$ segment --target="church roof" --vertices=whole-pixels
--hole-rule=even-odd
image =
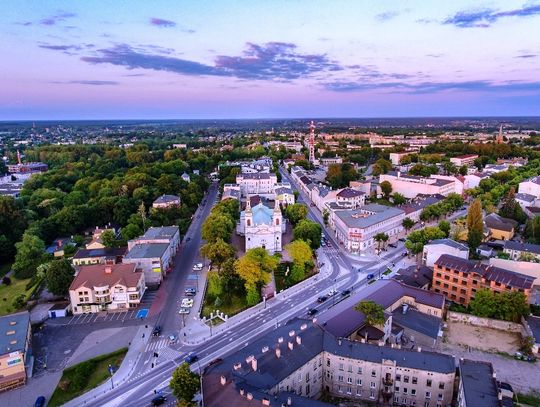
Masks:
[[[254,225],[259,225],[264,224],[271,225],[273,222],[273,210],[264,205],[262,202],[261,202],[252,208],[253,217],[253,221]]]

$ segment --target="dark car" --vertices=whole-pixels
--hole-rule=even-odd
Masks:
[[[193,353],[190,353],[186,356],[185,361],[189,364],[190,364],[196,361],[197,361],[198,357],[197,355]]]
[[[318,312],[318,310],[314,308],[310,308],[309,310],[308,308],[307,314],[311,316],[317,314]]]
[[[341,292],[342,296],[346,296],[350,295],[351,291],[352,290],[347,289]]]
[[[407,240],[404,238],[400,238],[399,241],[404,242]]]
[[[152,332],[152,335],[155,336],[159,336],[161,334],[162,330],[161,326],[157,325],[159,326],[156,326]]]
[[[320,303],[326,302],[325,301],[329,298],[325,295],[318,297],[317,301]]]
[[[191,237],[188,237],[187,236],[186,241],[190,241],[191,239]]]
[[[45,398],[44,396],[40,396],[36,399],[35,403],[35,407],[44,407],[45,405]]]
[[[390,247],[395,248],[397,247],[397,244],[393,243],[387,245]]]
[[[371,280],[375,277],[373,273],[369,273],[367,276],[367,280]]]
[[[164,404],[166,400],[166,397],[162,395],[157,395],[159,396],[154,397],[151,401],[152,406],[156,406]]]

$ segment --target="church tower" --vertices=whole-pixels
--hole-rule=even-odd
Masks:
[[[501,123],[498,135],[496,137],[495,143],[498,144],[500,144],[504,143],[503,132],[503,127]]]
[[[273,212],[273,225],[275,226],[279,226],[280,230],[281,229],[282,221],[282,214],[279,205],[279,203],[276,199]]]
[[[245,218],[245,225],[246,227],[250,227],[253,226],[253,216],[250,199],[250,197],[248,194],[246,201],[246,206],[244,214]]]
[[[315,165],[316,162],[315,157],[315,126],[313,121],[311,121],[310,126],[310,132],[308,141],[309,153],[309,162],[314,165]]]

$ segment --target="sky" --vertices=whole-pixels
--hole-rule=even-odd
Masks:
[[[105,1],[3,0],[0,23],[0,120],[262,118],[472,116],[528,116],[540,114],[540,1],[387,0],[319,1],[239,0],[147,1],[127,0]]]

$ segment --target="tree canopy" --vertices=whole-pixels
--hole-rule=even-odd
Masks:
[[[359,311],[365,315],[365,323],[371,326],[375,326],[384,324],[385,320],[384,313],[384,308],[380,305],[371,300],[367,301],[361,301],[355,306],[355,310]]]
[[[200,380],[199,375],[190,370],[190,366],[186,361],[174,370],[169,385],[175,397],[179,400],[189,403],[192,401],[195,395],[199,391],[200,385]]]
[[[315,250],[320,247],[320,242],[321,238],[322,228],[319,223],[306,219],[302,219],[296,226],[293,231],[294,240],[302,240],[309,244],[311,248]]]
[[[290,222],[293,226],[297,225],[301,220],[306,219],[308,212],[308,208],[305,204],[296,203],[295,204],[289,205],[285,208],[285,215]]]
[[[45,281],[48,290],[55,295],[64,296],[68,295],[69,288],[74,278],[74,270],[70,263],[65,259],[61,259],[57,260],[54,260],[49,263],[45,273]]]

